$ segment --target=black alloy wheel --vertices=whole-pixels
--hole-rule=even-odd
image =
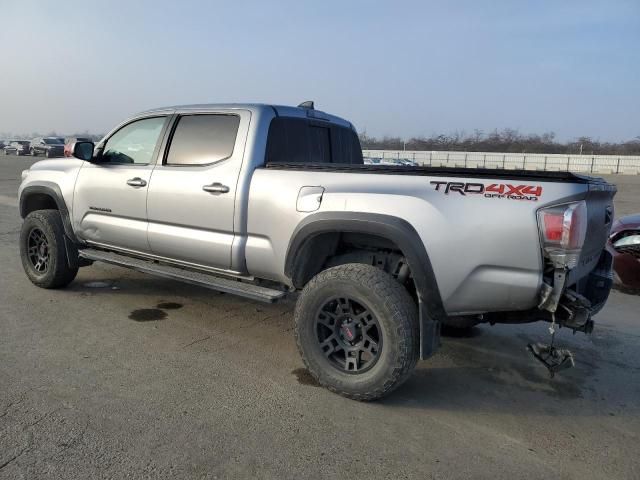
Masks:
[[[373,312],[361,301],[347,297],[339,297],[328,300],[317,313],[315,319],[316,340],[330,364],[338,370],[349,373],[362,373],[373,367],[379,358],[382,347],[382,330]]]
[[[48,270],[50,259],[50,254],[49,243],[47,238],[43,231],[36,227],[31,230],[28,237],[27,252],[29,260],[35,271],[39,274],[45,274]]]

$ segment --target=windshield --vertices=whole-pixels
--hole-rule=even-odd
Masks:
[[[19,144],[22,145],[28,145],[31,143],[28,141],[16,141],[18,142],[14,142]]]
[[[60,139],[50,139],[46,138],[48,139],[44,139],[45,144],[54,145],[58,145],[62,143],[58,140]]]

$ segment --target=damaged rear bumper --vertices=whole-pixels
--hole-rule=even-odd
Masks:
[[[492,324],[497,323],[525,323],[539,321],[553,322],[555,315],[555,321],[558,325],[588,334],[592,332],[594,323],[592,317],[604,307],[613,284],[612,263],[613,259],[610,253],[604,249],[595,268],[586,276],[580,279],[572,285],[566,285],[568,276],[562,269],[553,270],[553,278],[545,278],[540,294],[540,301],[538,307],[526,311],[496,312],[483,315],[483,320]]]

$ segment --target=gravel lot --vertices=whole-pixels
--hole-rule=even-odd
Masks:
[[[17,239],[20,226],[16,195],[21,170],[33,163],[30,157],[0,157],[0,353],[0,478],[248,478],[459,478],[488,479],[539,478],[640,478],[640,298],[614,291],[606,308],[596,317],[597,327],[592,337],[562,331],[558,339],[577,353],[577,367],[552,379],[524,350],[528,341],[547,340],[546,325],[478,327],[469,338],[445,338],[443,348],[432,360],[421,362],[414,376],[393,395],[377,403],[363,404],[341,398],[313,384],[303,368],[292,337],[292,301],[269,306],[101,264],[82,269],[75,282],[66,290],[46,291],[32,286],[23,274],[18,255]],[[619,184],[618,215],[640,210],[640,176],[620,176],[612,179]]]

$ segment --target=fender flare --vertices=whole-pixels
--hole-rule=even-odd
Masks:
[[[299,289],[302,285],[296,285],[296,268],[300,255],[304,253],[305,244],[317,235],[325,233],[365,233],[375,235],[394,242],[404,254],[416,285],[419,303],[420,343],[421,358],[425,359],[432,355],[440,344],[440,326],[446,315],[433,269],[422,239],[412,225],[405,220],[391,215],[356,212],[320,212],[306,217],[296,228],[288,246],[285,263],[285,273]]]
[[[45,194],[53,199],[61,216],[64,230],[65,246],[69,267],[74,268],[80,266],[78,255],[78,247],[81,243],[77,238],[72,227],[69,211],[59,186],[52,182],[44,181],[40,181],[29,185],[22,190],[20,194],[19,205],[20,216],[24,219],[27,215],[27,207],[26,203],[29,196],[35,194]]]
[[[59,186],[53,182],[45,181],[40,181],[29,185],[22,190],[19,201],[19,206],[21,218],[25,218],[27,214],[26,211],[26,203],[29,196],[35,194],[45,194],[52,198],[56,204],[61,216],[65,233],[74,243],[79,243],[76,237],[72,227],[69,210],[67,206]]]

